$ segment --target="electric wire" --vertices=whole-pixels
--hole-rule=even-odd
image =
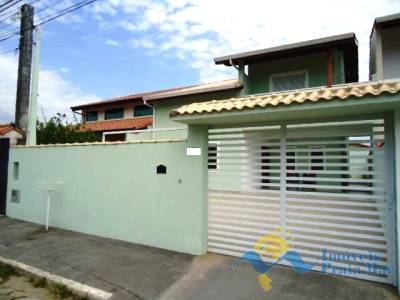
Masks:
[[[5,11],[19,3],[23,1],[24,0],[16,0],[16,2],[12,3],[6,7],[3,6],[7,4],[3,4],[1,7],[0,5],[0,13]]]
[[[59,18],[65,15],[73,12],[88,5],[97,1],[99,0],[90,0],[88,1],[82,1],[62,10],[53,15],[50,15],[43,18],[38,21],[38,23],[31,28],[26,29],[25,31],[33,29],[37,26],[40,26]],[[5,41],[20,34],[20,31],[16,31],[12,32],[9,32],[2,35],[0,35],[0,42]]]

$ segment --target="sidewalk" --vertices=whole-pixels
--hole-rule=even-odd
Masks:
[[[113,294],[112,300],[134,299],[191,300],[211,300],[262,299],[285,300],[329,300],[333,299],[360,300],[395,300],[400,299],[395,288],[389,285],[313,272],[301,275],[287,267],[275,266],[268,275],[272,278],[272,289],[267,293],[260,288],[257,279],[257,273],[246,262],[232,268],[235,258],[221,255],[209,254],[197,257],[139,245],[57,229],[53,229],[47,234],[43,232],[43,227],[31,223],[0,217],[0,256],[20,262],[43,270]]]
[[[31,223],[0,217],[0,256],[15,260],[66,278],[71,279],[114,294],[113,299],[154,299],[188,271],[191,266],[193,257],[189,255],[108,239],[57,229],[51,229],[47,234],[43,232],[43,227]]]

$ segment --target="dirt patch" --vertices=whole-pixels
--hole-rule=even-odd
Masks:
[[[22,276],[14,276],[14,275],[9,278],[9,280],[1,285],[0,286],[0,295],[2,290],[13,291],[7,295],[9,299],[13,299],[15,297],[19,297],[23,299],[23,297],[28,298],[44,300],[52,300],[57,299],[44,287],[34,287],[32,283],[30,282],[29,278]]]
[[[44,227],[42,229],[42,227],[31,231],[25,234],[24,239],[27,240],[33,240],[37,238],[46,233]]]

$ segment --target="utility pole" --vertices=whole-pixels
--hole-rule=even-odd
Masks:
[[[28,145],[36,145],[36,134],[37,112],[38,85],[39,77],[40,50],[40,27],[35,28],[36,33],[35,38],[35,46],[33,66],[32,73],[32,87],[29,107],[28,122],[26,137],[27,138],[26,143]]]
[[[17,92],[16,100],[15,123],[17,127],[21,129],[26,133],[27,131],[28,116],[30,92],[31,71],[32,57],[32,36],[34,16],[34,10],[32,6],[27,4],[21,6],[20,38],[19,49],[19,64],[18,69]]]

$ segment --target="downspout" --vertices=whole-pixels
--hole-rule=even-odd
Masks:
[[[155,139],[155,107],[154,105],[150,105],[147,101],[147,100],[143,98],[143,104],[148,107],[152,108],[153,112],[152,129],[152,138],[154,142]]]

